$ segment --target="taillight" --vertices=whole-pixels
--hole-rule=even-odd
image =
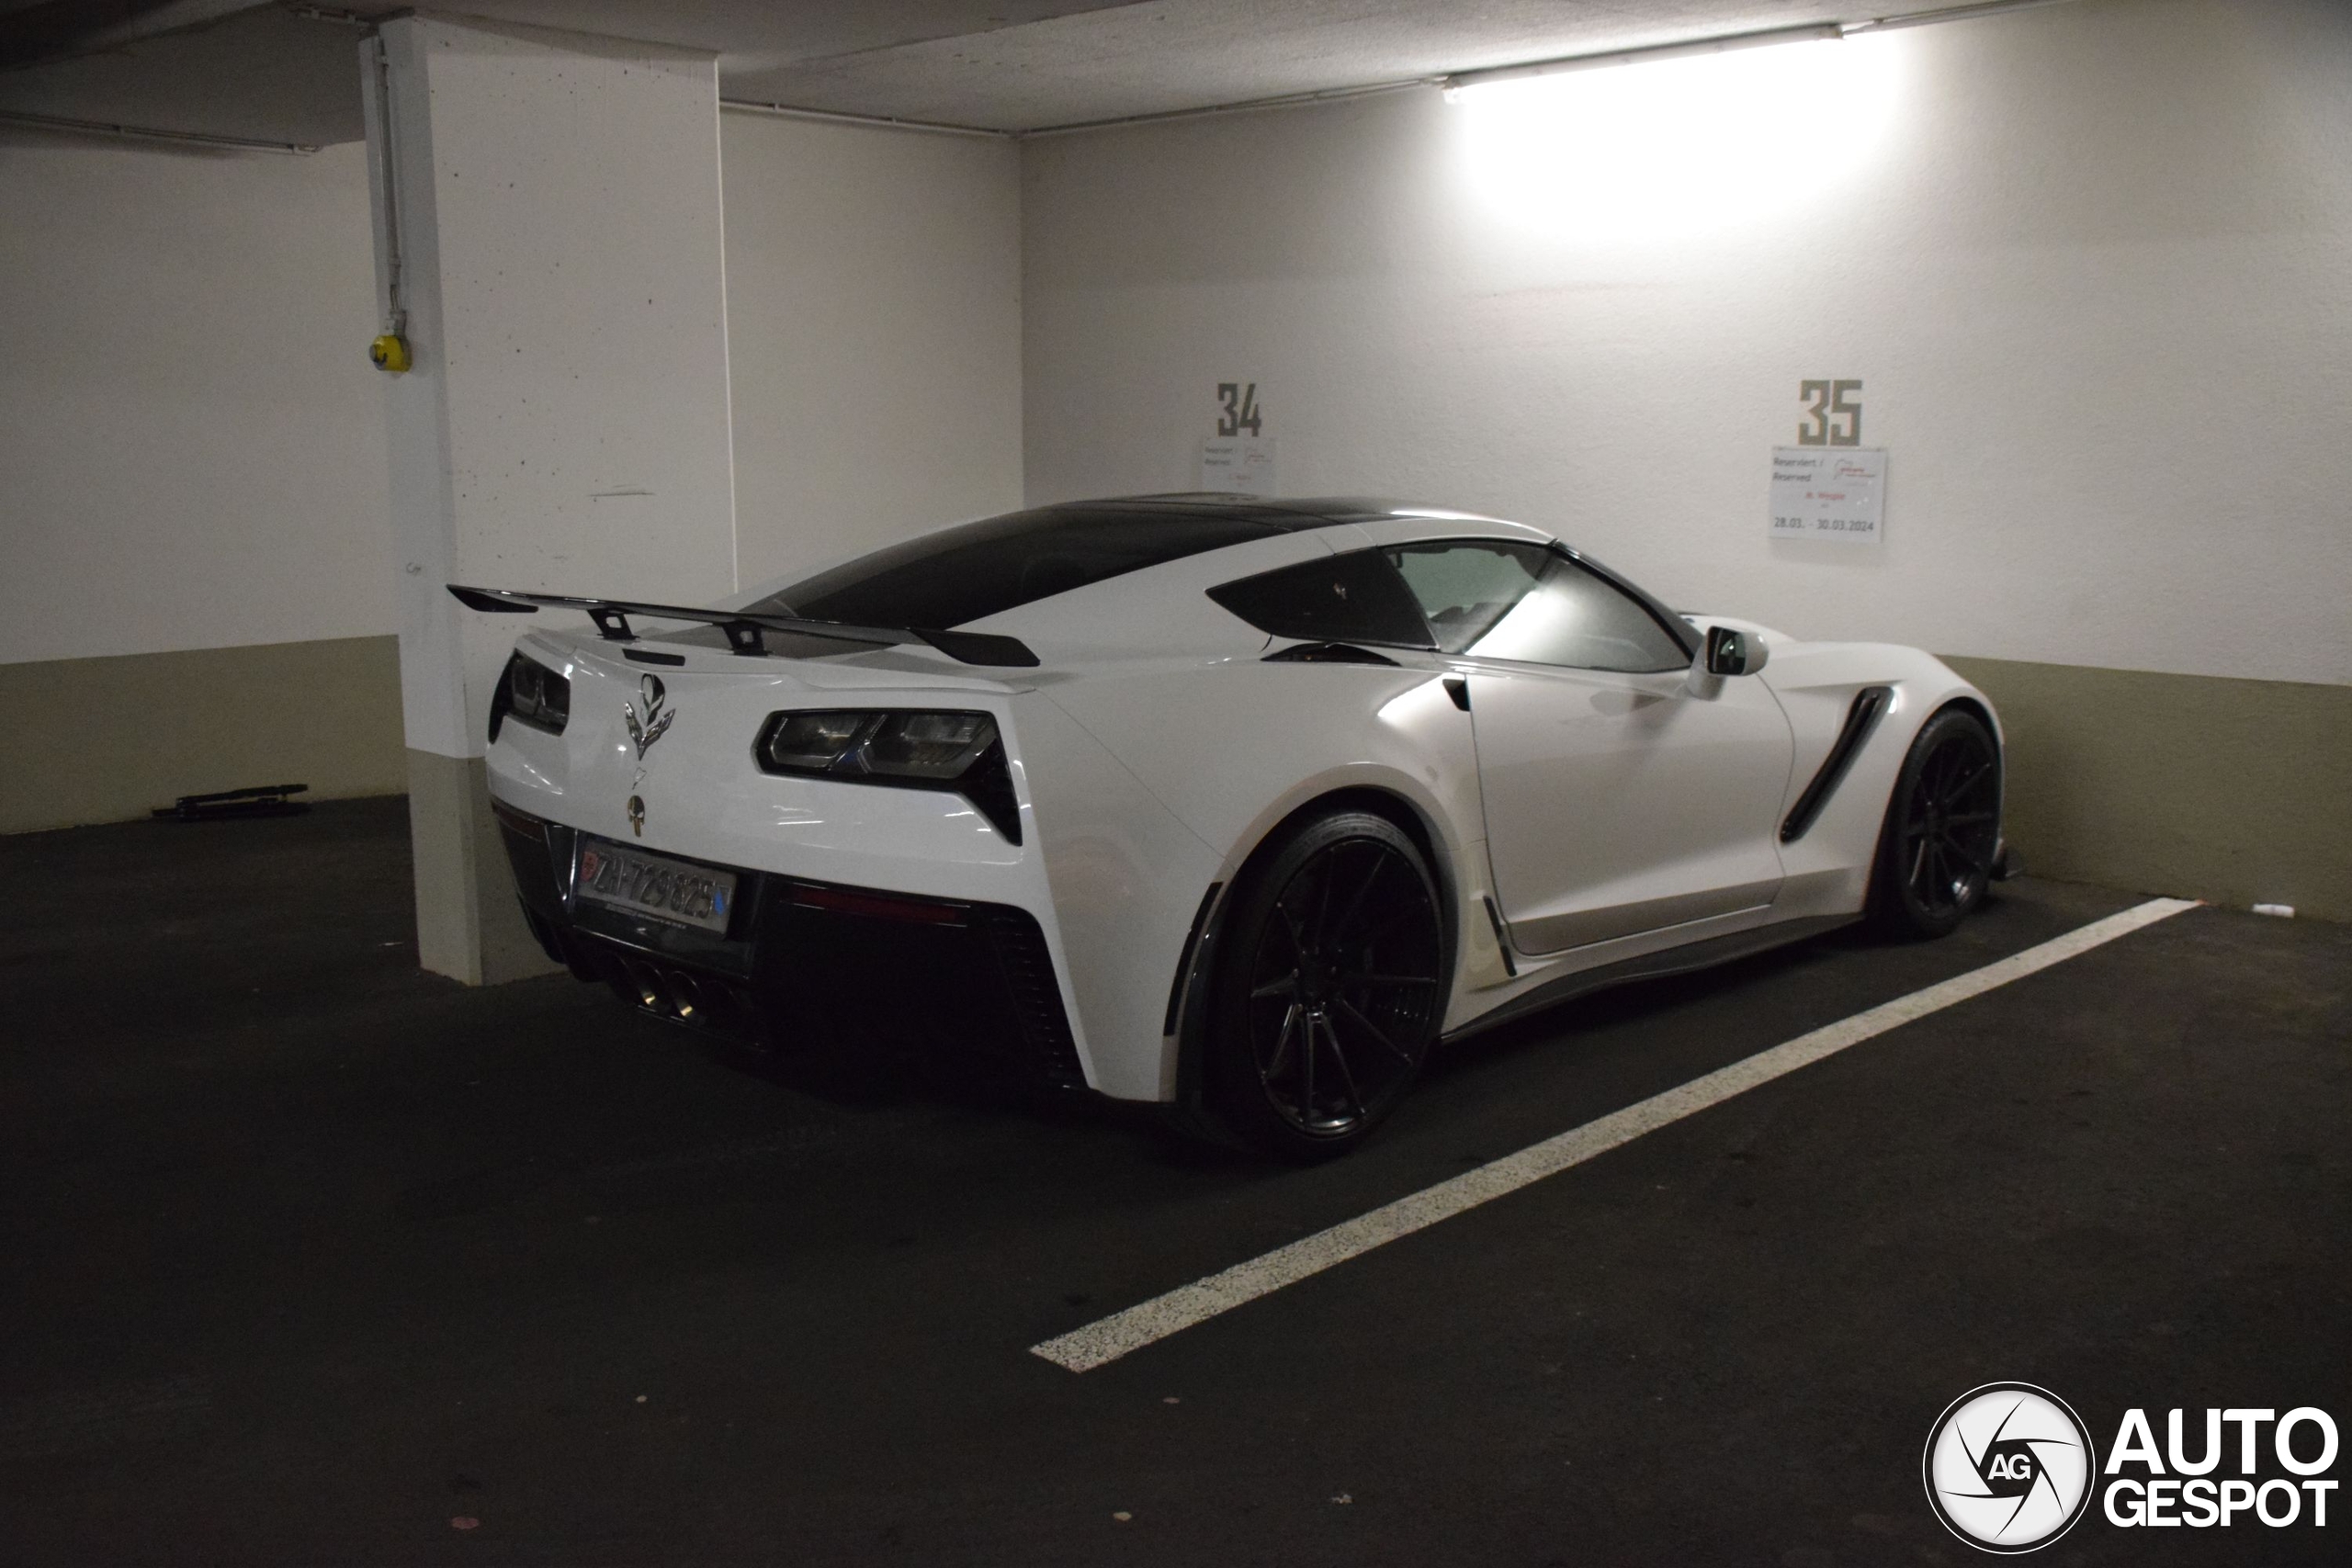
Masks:
[[[512,654],[493,696],[487,738],[495,743],[506,717],[550,734],[561,734],[568,720],[570,690],[567,677],[517,652]]]
[[[964,795],[1010,842],[1021,842],[1018,811],[1003,747],[994,718],[985,712],[903,710],[805,710],[773,713],[761,730],[753,747],[757,765],[769,773],[821,776],[836,780],[946,790]]]

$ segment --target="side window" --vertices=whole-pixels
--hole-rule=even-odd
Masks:
[[[1207,590],[1210,599],[1259,629],[1273,636],[1314,641],[1336,641],[1428,649],[1432,641],[1413,598],[1381,551],[1359,551],[1286,567]]]
[[[1535,587],[1550,557],[1541,547],[1494,541],[1463,541],[1397,547],[1387,553],[1413,593],[1442,652],[1463,654],[1501,621]]]
[[[1465,541],[1400,547],[1390,552],[1446,652],[1608,671],[1651,672],[1682,669],[1690,657],[1638,601],[1567,558],[1536,546],[1492,541]]]

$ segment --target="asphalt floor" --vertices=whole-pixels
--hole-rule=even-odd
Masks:
[[[0,839],[0,1559],[12,1563],[1831,1564],[1976,1561],[1928,1510],[1919,1455],[1938,1413],[1976,1384],[2018,1379],[2058,1392],[2107,1445],[2124,1412],[2316,1405],[2352,1427],[2352,928],[2200,908],[1910,1024],[1080,1376],[1027,1348],[1789,1039],[2139,903],[2141,896],[2022,878],[1945,942],[1890,946],[1856,932],[1565,1005],[1449,1052],[1373,1145],[1340,1163],[1296,1171],[1183,1140],[1148,1116],[1080,1099],[1033,1102],[934,1063],[854,1096],[820,1090],[560,976],[472,991],[415,968],[403,803],[377,800],[271,821],[131,825]],[[2122,1529],[2093,1513],[2037,1560],[2068,1563],[2339,1562],[2352,1500],[2319,1527]]]

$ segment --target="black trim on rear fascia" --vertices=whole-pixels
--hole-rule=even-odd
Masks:
[[[1182,1005],[1203,931],[1223,886],[1223,883],[1212,883],[1206,890],[1189,928],[1180,953],[1180,960],[1171,987],[1164,1020],[1163,1035],[1172,1035],[1176,1032]]]
[[[1891,704],[1892,687],[1875,684],[1857,691],[1840,730],[1818,769],[1781,824],[1778,836],[1782,843],[1793,842],[1809,829],[1850,766],[1875,723]]]

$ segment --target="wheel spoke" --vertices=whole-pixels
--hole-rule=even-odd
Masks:
[[[1978,761],[1977,765],[1956,782],[1951,783],[1937,792],[1936,799],[1946,802],[1957,800],[1991,771],[1992,763],[1989,760]]]
[[[1409,1066],[1414,1059],[1351,1003],[1341,998],[1337,1006],[1344,1012],[1376,1043]]]
[[[1348,1064],[1336,1029],[1327,1015],[1318,1020],[1329,1044],[1331,1062],[1337,1066],[1350,1104],[1353,1106],[1355,1115],[1360,1118],[1365,1114],[1365,1109],[1354,1077]]]
[[[1417,906],[1408,905],[1403,908],[1390,914],[1370,928],[1362,938],[1360,945],[1367,954],[1376,948],[1380,942],[1421,911]]]
[[[1374,847],[1369,870],[1330,930],[1343,933],[1354,919],[1364,900],[1388,863],[1388,853]]]
[[[1288,1048],[1304,1009],[1294,1001],[1286,1011],[1278,1036],[1272,1059],[1261,1066],[1261,1079],[1271,1086],[1288,1060]]]
[[[1948,743],[1939,747],[1934,754],[1932,775],[1926,780],[1928,786],[1923,793],[1928,800],[1939,800],[1945,797],[1950,783],[1963,762],[1957,748]]]
[[[1316,1032],[1314,1018],[1309,1014],[1306,1019],[1301,1044],[1302,1085],[1299,1111],[1302,1121],[1311,1123],[1315,1115],[1314,1094],[1315,1082]]]
[[[1336,880],[1340,855],[1349,846],[1343,844],[1335,846],[1321,858],[1321,877],[1317,901],[1317,910],[1311,930],[1311,939],[1314,951],[1320,952],[1326,947],[1329,932],[1329,917],[1333,884]]]
[[[1887,832],[1872,872],[1873,882],[1889,896],[1879,912],[1888,928],[1917,936],[1940,935],[1986,895],[1998,838],[2002,764],[1998,747],[1984,727],[1962,715],[1937,715],[1925,726],[1899,775],[1904,782],[1889,812]]]
[[[1295,958],[1302,960],[1306,956],[1307,950],[1299,923],[1283,902],[1278,898],[1273,907],[1273,911],[1278,918],[1282,929],[1290,942]]]
[[[1331,842],[1299,863],[1265,909],[1241,996],[1248,1038],[1268,1107],[1293,1129],[1317,1138],[1341,1138],[1380,1113],[1418,1068],[1430,1034],[1443,977],[1442,938],[1427,880],[1407,853],[1374,833]]]

